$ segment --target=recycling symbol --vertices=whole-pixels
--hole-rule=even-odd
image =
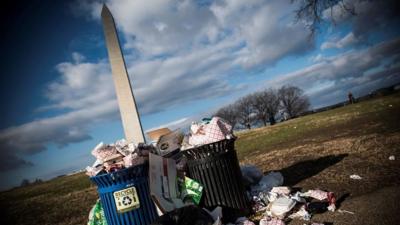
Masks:
[[[132,199],[128,196],[124,196],[122,200],[123,205],[127,206],[131,204],[132,203]]]

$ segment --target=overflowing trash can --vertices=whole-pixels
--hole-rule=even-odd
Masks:
[[[201,204],[206,207],[211,207],[220,206],[234,210],[240,214],[245,215],[250,212],[249,202],[246,196],[244,187],[242,181],[242,176],[234,145],[235,139],[232,138],[200,146],[184,151],[184,154],[188,160],[187,163],[189,175],[192,178],[198,181],[204,185],[204,192]]]
[[[97,186],[101,202],[108,225],[147,225],[154,221],[157,217],[156,209],[150,197],[148,179],[148,163],[145,163],[120,170],[110,173],[101,174],[90,178]]]

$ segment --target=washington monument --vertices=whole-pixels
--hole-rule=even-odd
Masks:
[[[123,126],[126,140],[129,142],[140,143],[140,142],[144,143],[145,141],[141,124],[132,90],[129,78],[124,60],[120,46],[118,37],[113,17],[107,6],[104,3],[101,14],[105,36],[109,59],[111,66],[113,78]]]

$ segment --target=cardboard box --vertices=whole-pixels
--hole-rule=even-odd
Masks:
[[[149,137],[152,140],[156,142],[158,141],[161,136],[168,134],[172,132],[170,129],[166,128],[162,128],[154,130],[153,130],[146,133]]]
[[[175,160],[168,158],[164,158],[158,155],[150,153],[149,156],[149,176],[150,190],[151,196],[154,202],[163,214],[165,213],[184,206],[183,201],[179,198],[176,169],[176,164]]]
[[[173,132],[160,136],[156,145],[156,146],[159,151],[161,156],[164,156],[178,149],[180,149],[183,137],[182,131],[178,130],[173,131]]]

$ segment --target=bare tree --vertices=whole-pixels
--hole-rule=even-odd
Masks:
[[[279,99],[281,103],[283,109],[289,116],[291,118],[298,116],[302,113],[306,111],[309,107],[310,106],[308,98],[304,95],[303,94],[303,90],[297,87],[293,86],[283,86],[278,90]]]
[[[257,92],[248,96],[251,98],[251,102],[256,118],[259,120],[266,126],[269,119],[268,111],[267,106],[267,101],[269,100],[264,98],[264,93],[262,92]]]
[[[20,186],[23,187],[30,185],[30,181],[27,179],[23,179]]]
[[[228,122],[232,127],[232,129],[234,129],[237,123],[238,119],[237,112],[234,105],[233,104],[229,104],[231,105],[228,105],[219,109],[214,115],[222,118]]]
[[[310,31],[310,37],[313,37],[319,26],[323,20],[325,11],[327,10],[331,13],[330,20],[331,24],[335,24],[333,13],[334,7],[338,7],[345,12],[351,15],[356,15],[355,11],[354,6],[346,1],[342,0],[291,0],[292,3],[296,3],[299,5],[295,13],[296,14],[295,19],[296,22],[304,21],[307,27]]]
[[[272,88],[269,89],[262,92],[263,98],[265,99],[267,112],[268,114],[268,119],[271,125],[273,125],[276,123],[275,116],[278,112],[279,111],[280,101],[278,95],[278,91],[275,89],[270,89]]]
[[[238,123],[244,127],[251,129],[251,126],[254,121],[254,110],[252,102],[252,96],[250,95],[243,97],[236,102],[235,101],[235,106],[237,113]]]

